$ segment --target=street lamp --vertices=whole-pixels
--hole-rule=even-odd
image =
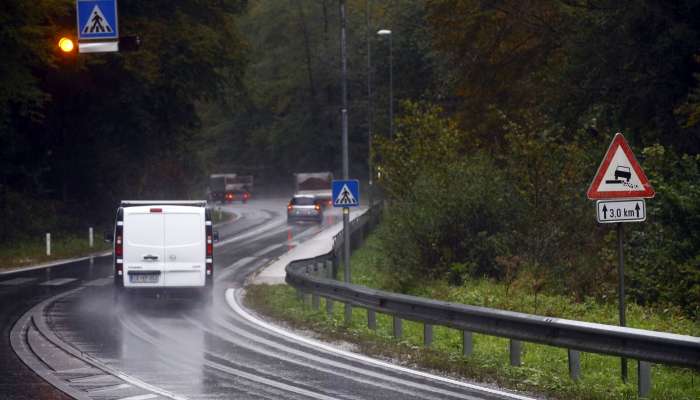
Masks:
[[[390,55],[389,59],[390,79],[390,88],[389,103],[390,133],[390,137],[393,138],[393,102],[393,54],[392,31],[387,29],[381,29],[376,33],[380,36],[389,36],[389,43]]]

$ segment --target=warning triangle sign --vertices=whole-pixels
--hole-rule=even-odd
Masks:
[[[653,198],[655,193],[622,133],[617,133],[609,147],[587,192],[588,198],[592,200],[601,199],[634,198]]]
[[[340,191],[334,203],[337,205],[355,205],[358,203],[356,199],[346,184],[345,184]]]
[[[113,30],[103,13],[99,6],[95,5],[90,14],[90,16],[85,24],[81,30],[82,34],[97,33],[112,33]]]

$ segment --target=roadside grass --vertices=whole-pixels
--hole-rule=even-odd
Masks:
[[[497,385],[506,388],[566,399],[598,400],[607,399],[637,399],[636,362],[628,359],[629,372],[627,385],[621,382],[620,375],[620,358],[581,352],[581,379],[576,383],[569,378],[566,349],[523,342],[522,367],[509,366],[508,339],[477,334],[473,335],[473,353],[467,357],[462,355],[462,333],[446,327],[433,326],[433,345],[429,348],[423,347],[423,324],[403,320],[403,338],[395,339],[392,334],[392,320],[390,316],[377,313],[377,331],[367,329],[367,310],[354,308],[352,324],[345,326],[342,304],[336,303],[332,315],[325,314],[325,300],[321,300],[321,307],[317,311],[297,299],[295,290],[285,285],[255,285],[247,287],[246,304],[266,316],[286,323],[295,328],[315,331],[323,340],[353,343],[359,352],[394,361],[406,366],[441,372],[453,377]],[[440,282],[426,282],[420,293],[413,294],[443,300],[557,317],[611,324],[616,324],[617,308],[614,302],[598,302],[591,299],[578,303],[563,296],[540,293],[536,295],[527,287],[512,285],[507,291],[505,285],[486,280],[478,280],[455,288]],[[700,399],[700,372],[687,369],[653,364],[651,399]],[[700,336],[700,323],[684,317],[678,310],[646,308],[630,303],[627,310],[628,325],[633,327]],[[382,281],[381,272],[373,268],[380,258],[376,238],[370,237],[365,246],[354,253],[352,260],[353,282],[380,289],[378,282]]]
[[[9,269],[48,262],[53,260],[57,260],[84,256],[105,251],[111,249],[111,244],[107,243],[102,240],[101,234],[95,234],[94,243],[93,248],[89,247],[87,233],[79,235],[75,234],[70,234],[52,233],[51,242],[51,256],[46,256],[46,245],[44,237],[27,240],[19,240],[7,243],[0,244],[0,269]]]

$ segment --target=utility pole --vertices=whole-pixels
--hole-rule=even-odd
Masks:
[[[343,173],[343,179],[348,180],[349,176],[348,134],[347,85],[347,66],[346,21],[346,9],[345,0],[339,0],[340,6],[341,32],[340,30],[341,58],[341,77],[342,99],[341,111],[342,137],[342,151]],[[343,207],[343,214],[344,258],[344,277],[346,283],[350,283],[351,279],[350,268],[350,243],[349,220],[349,208]]]

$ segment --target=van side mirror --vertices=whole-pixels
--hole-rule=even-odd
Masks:
[[[219,231],[215,230],[214,232],[213,230],[213,240],[214,242],[218,242],[220,239],[219,235]]]
[[[114,240],[113,232],[109,231],[105,231],[104,234],[104,241],[110,243],[112,243]]]

